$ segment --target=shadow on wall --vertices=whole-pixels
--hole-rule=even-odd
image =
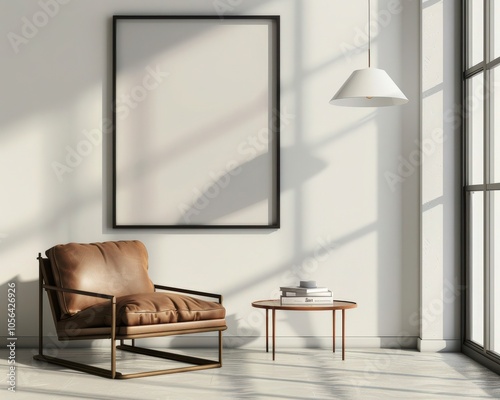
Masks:
[[[212,223],[225,216],[252,206],[263,201],[268,201],[270,220],[273,220],[273,200],[274,190],[270,187],[266,187],[266,182],[270,180],[266,176],[269,172],[269,154],[263,154],[229,171],[224,175],[216,179],[204,189],[183,214],[179,224],[202,223]],[[299,175],[294,177],[294,184],[305,182],[313,176],[317,174],[327,166],[326,162],[304,152],[298,157],[298,150],[284,147],[281,151],[281,157],[288,159],[298,158],[303,167],[298,171]],[[292,182],[288,179],[280,191],[292,190]]]
[[[0,319],[3,325],[2,332],[2,336],[5,335],[18,338],[18,346],[33,346],[38,338],[32,334],[39,331],[32,328],[38,327],[38,280],[26,281],[21,281],[17,275],[0,286],[0,298],[7,303],[9,284],[15,284],[15,301],[9,304],[14,304],[15,316],[15,329],[11,335],[8,329],[8,307],[2,307],[0,311]],[[55,335],[55,327],[51,315],[51,311],[47,301],[44,300],[44,318],[45,334]]]
[[[226,317],[226,322],[228,329],[226,332],[226,336],[224,339],[224,346],[227,346],[229,348],[238,348],[243,347],[248,344],[253,342],[258,339],[258,337],[262,335],[262,331],[254,327],[249,327],[248,325],[244,325],[239,322],[242,319],[236,317],[236,314],[231,314]]]
[[[8,123],[49,110],[58,108],[66,105],[68,100],[78,98],[82,90],[92,86],[102,80],[102,72],[100,63],[87,63],[86,67],[82,68],[82,62],[91,52],[85,53],[81,45],[75,45],[74,40],[67,40],[68,37],[74,37],[81,28],[80,24],[75,24],[71,18],[57,18],[58,28],[66,34],[54,37],[54,45],[43,48],[43,55],[37,64],[38,74],[32,74],[32,62],[21,62],[15,58],[18,73],[3,82],[5,92],[14,97],[9,102],[4,104],[7,108],[2,112],[3,122]],[[180,46],[198,39],[204,35],[210,33],[211,27],[206,24],[197,24],[197,29],[180,30],[176,33],[169,32],[169,36],[163,36],[161,41],[151,41],[138,47],[142,52],[136,56],[138,61],[142,57],[152,57],[159,52],[167,50],[174,51]],[[35,42],[25,47],[20,47],[21,55],[31,54],[38,50]],[[111,41],[112,18],[103,21],[106,25]],[[65,53],[64,63],[52,62]],[[102,37],[95,37],[90,36],[86,39],[102,41]],[[152,24],[152,34],[156,33],[154,24]],[[93,34],[102,32],[99,28]],[[95,52],[95,47],[90,47],[91,51]],[[135,64],[131,62],[130,67],[134,68]],[[82,18],[89,17],[82,14]],[[17,105],[22,103],[23,107]]]

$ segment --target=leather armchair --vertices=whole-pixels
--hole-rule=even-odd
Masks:
[[[153,284],[148,275],[148,255],[144,244],[139,241],[115,241],[89,244],[72,243],[55,246],[46,251],[46,259],[39,254],[39,354],[33,358],[109,378],[129,378],[222,367],[222,331],[227,329],[221,295]],[[111,365],[109,370],[50,356],[43,354],[43,289],[47,292],[56,329],[59,340],[111,339]],[[218,360],[214,361],[144,348],[135,345],[135,339],[218,331]],[[153,371],[125,374],[116,371],[116,349],[193,364],[192,366]],[[120,346],[115,345],[116,340],[120,340]],[[130,339],[131,345],[123,342]]]

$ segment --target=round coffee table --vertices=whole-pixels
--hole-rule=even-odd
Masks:
[[[296,311],[332,311],[333,317],[333,332],[332,336],[333,346],[333,352],[335,352],[335,341],[336,319],[336,310],[342,310],[342,360],[345,360],[345,310],[356,308],[357,306],[356,302],[335,300],[333,304],[325,305],[306,305],[302,306],[298,305],[282,305],[279,299],[277,300],[262,300],[253,302],[252,306],[256,308],[261,308],[266,310],[266,352],[269,351],[268,345],[269,319],[268,314],[269,310],[272,310],[272,350],[273,360],[275,360],[275,355],[276,317],[275,315],[277,310]]]

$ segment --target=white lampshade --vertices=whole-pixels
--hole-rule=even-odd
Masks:
[[[378,107],[400,105],[408,102],[407,98],[384,70],[371,67],[354,71],[330,101],[331,105],[362,107]]]

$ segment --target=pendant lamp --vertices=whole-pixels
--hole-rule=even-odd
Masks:
[[[333,105],[359,107],[380,107],[406,104],[409,101],[403,93],[384,70],[371,67],[371,30],[370,23],[371,17],[370,6],[370,0],[368,0],[368,68],[357,70],[354,71],[329,102]]]

